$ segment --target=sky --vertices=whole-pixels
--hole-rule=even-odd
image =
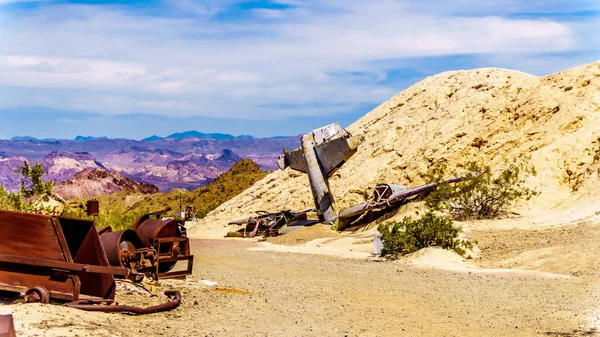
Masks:
[[[300,134],[336,121],[347,126],[387,99],[426,77],[443,71],[487,67],[502,67],[539,75],[544,75],[600,59],[600,0],[317,0],[111,0],[42,1],[28,0],[0,0],[0,139],[27,135],[40,138],[73,138],[78,135],[141,139],[155,134],[161,136],[188,130],[252,135],[259,137]]]

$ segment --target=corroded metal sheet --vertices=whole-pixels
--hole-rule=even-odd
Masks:
[[[10,315],[0,315],[0,337],[16,337],[16,333],[14,328],[14,324],[12,315],[8,314]]]

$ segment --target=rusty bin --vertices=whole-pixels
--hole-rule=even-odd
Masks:
[[[112,274],[126,276],[131,272],[125,268],[118,268],[110,266],[93,222],[87,220],[10,211],[0,211],[0,241],[0,290],[25,293],[28,301],[47,301],[51,298],[69,301],[77,301],[82,300],[94,303],[103,302],[113,302],[116,285]]]

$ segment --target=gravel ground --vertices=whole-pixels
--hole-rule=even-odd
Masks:
[[[246,250],[255,243],[239,240],[193,240],[193,249],[195,256],[194,275],[184,281],[175,280],[163,281],[157,292],[170,288],[182,290],[183,304],[174,311],[143,316],[84,312],[59,306],[32,304],[0,307],[0,312],[13,311],[19,336],[356,336],[573,336],[596,335],[590,322],[599,320],[594,316],[594,306],[600,303],[596,282],[590,282],[589,278],[572,277],[568,279],[447,271],[409,266],[400,262],[381,262],[304,254],[280,253]],[[144,292],[126,291],[119,293],[119,301],[134,304],[147,302]],[[216,281],[220,290],[202,285],[201,279]]]

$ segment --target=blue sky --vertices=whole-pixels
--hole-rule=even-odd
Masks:
[[[219,132],[260,136],[295,135],[335,121],[348,125],[390,97],[425,77],[442,71],[492,66],[515,69],[538,75],[544,75],[600,59],[600,0],[512,0],[496,1],[462,0],[437,1],[431,0],[238,0],[66,1],[0,0],[0,138],[27,135],[43,138],[73,138],[77,135],[141,138],[193,129],[204,132]]]

